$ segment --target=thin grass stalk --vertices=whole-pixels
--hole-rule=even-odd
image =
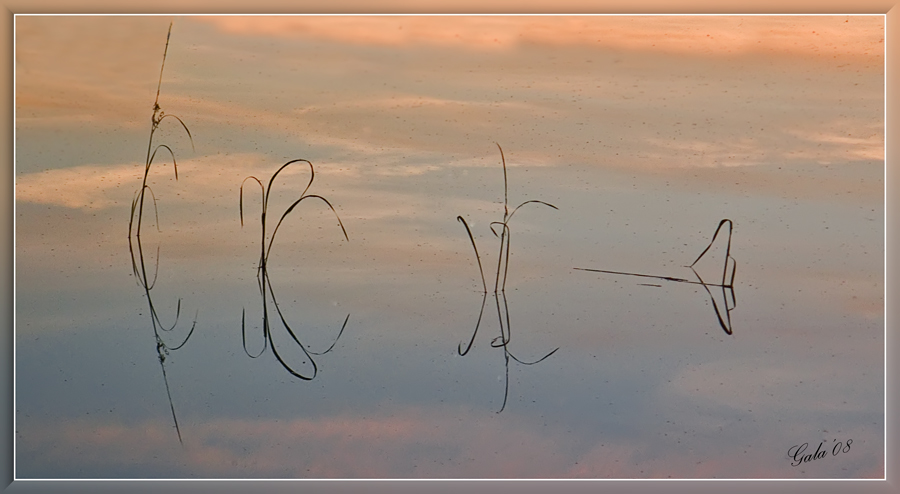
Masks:
[[[131,204],[128,229],[129,251],[131,257],[133,273],[139,285],[143,288],[147,299],[151,324],[157,344],[157,353],[166,388],[169,404],[179,442],[183,447],[183,442],[170,390],[165,364],[166,357],[170,352],[182,348],[191,337],[196,327],[197,313],[187,334],[181,342],[174,346],[168,345],[161,336],[160,332],[171,332],[177,325],[180,317],[181,299],[178,299],[174,321],[171,326],[166,326],[162,321],[152,299],[151,292],[158,278],[160,246],[158,244],[154,266],[154,277],[150,282],[141,237],[145,199],[148,191],[152,200],[156,227],[160,231],[157,199],[152,189],[148,184],[148,178],[152,164],[160,150],[166,150],[172,158],[176,181],[178,179],[177,164],[173,150],[167,144],[161,144],[154,147],[154,137],[161,121],[169,116],[174,117],[186,132],[193,148],[192,135],[184,122],[177,116],[164,114],[159,105],[159,99],[162,78],[172,27],[170,23],[161,65],[159,81],[151,119],[151,125],[142,183]],[[135,256],[135,243],[137,254]]]

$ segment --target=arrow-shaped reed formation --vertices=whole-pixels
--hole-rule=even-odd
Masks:
[[[709,295],[720,326],[726,334],[732,335],[732,328],[730,314],[737,304],[734,293],[734,281],[736,269],[736,262],[730,253],[733,228],[733,222],[727,218],[721,220],[708,245],[692,263],[684,267],[689,268],[696,277],[697,281],[673,277],[652,275],[637,273],[585,268],[572,268],[576,270],[657,279],[667,281],[699,285],[703,286]],[[722,228],[727,225],[728,229],[728,235],[721,278],[720,283],[706,283],[693,267],[709,252]],[[709,288],[721,288],[724,301],[725,316],[723,317],[715,298]],[[731,303],[727,303],[730,297]]]

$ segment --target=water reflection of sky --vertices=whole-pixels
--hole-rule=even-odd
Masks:
[[[184,318],[199,313],[196,333],[165,362],[185,447],[178,446],[142,290],[132,277],[127,238],[128,206],[138,188],[168,17],[17,17],[16,291],[17,475],[21,477],[414,477],[781,478],[882,477],[884,472],[883,17],[590,17],[176,18],[158,103],[190,126],[196,150],[169,120],[158,131],[178,156],[179,181],[162,161],[151,170],[161,232],[148,227],[143,242],[161,258],[153,302],[164,321],[172,320],[179,297]],[[282,309],[311,349],[327,348],[348,312],[351,320],[333,352],[316,359],[321,373],[310,383],[291,378],[269,354],[250,360],[241,349],[241,310],[258,327],[258,226],[238,219],[238,187],[245,176],[269,177],[284,161],[307,158],[317,167],[311,192],[329,198],[347,227],[348,243],[327,207],[305,202],[283,225],[267,266]],[[490,278],[498,253],[488,225],[503,218],[503,176],[495,141],[507,153],[510,205],[537,198],[560,208],[525,208],[513,218],[508,298],[515,354],[527,360],[561,349],[535,366],[510,365],[508,402],[503,414],[504,352],[489,345],[500,329],[489,307],[471,353],[460,358],[456,346],[470,337],[483,296],[477,265],[459,215],[467,218]],[[703,287],[576,271],[584,267],[681,277],[725,217],[735,222],[732,252],[738,263],[733,337],[722,333]],[[787,449],[796,444],[853,440],[851,452],[792,467]],[[309,178],[299,167],[275,186],[270,209],[282,212]],[[258,215],[259,199],[249,193],[244,214]]]

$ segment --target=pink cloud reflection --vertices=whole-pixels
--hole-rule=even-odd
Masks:
[[[542,426],[511,414],[499,417],[462,409],[414,409],[399,410],[391,415],[364,416],[354,413],[314,419],[218,419],[198,424],[183,418],[184,450],[179,449],[170,422],[152,421],[130,426],[85,420],[42,426],[32,431],[20,426],[18,449],[50,451],[45,456],[46,463],[107,468],[112,476],[118,468],[144,464],[155,471],[189,472],[193,476],[205,478],[664,478],[790,478],[801,475],[781,456],[784,437],[777,431],[753,440],[754,445],[778,444],[778,452],[754,450],[736,443],[726,451],[720,445],[700,450],[660,441],[610,439],[588,444],[560,426]],[[845,474],[866,478],[883,477],[883,463],[872,448],[861,449],[858,457],[839,466],[854,468]],[[823,461],[808,468],[810,478],[832,476]],[[861,438],[861,430],[851,432]]]

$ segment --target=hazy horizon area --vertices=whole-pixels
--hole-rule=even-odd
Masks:
[[[25,478],[884,478],[884,200],[884,16],[15,16],[16,476]],[[302,201],[281,224],[268,256],[265,300],[259,287],[261,189],[280,166],[297,158],[310,161],[316,175],[306,193],[322,197]],[[690,266],[725,218],[733,223],[734,308],[722,288],[574,269],[585,268],[694,280]],[[147,177],[141,249],[152,290],[143,290],[129,250],[129,212],[141,189],[156,94],[166,118],[160,121],[151,150],[162,144]],[[308,370],[309,362],[284,330],[283,317],[310,352],[324,351],[348,322],[330,353],[313,357],[319,372],[311,382],[292,377],[269,349],[252,359],[243,351],[242,320],[251,352],[263,349],[263,307],[282,358]],[[269,189],[267,235],[310,183],[310,165],[286,167]],[[505,306],[493,293],[504,213],[504,173],[498,144],[505,153],[508,209],[526,203],[510,220]],[[710,284],[721,279],[725,231],[696,270]],[[162,325],[178,324],[160,340],[173,349],[197,325],[184,347],[166,353],[163,376],[151,316],[155,311]],[[478,248],[489,294],[471,352],[461,357],[477,322],[485,291],[469,235],[457,216],[463,217]],[[793,466],[791,447],[827,448],[827,456]],[[509,324],[509,351],[525,362],[552,355],[533,366],[505,360],[500,321]],[[730,318],[730,335],[718,318]]]

